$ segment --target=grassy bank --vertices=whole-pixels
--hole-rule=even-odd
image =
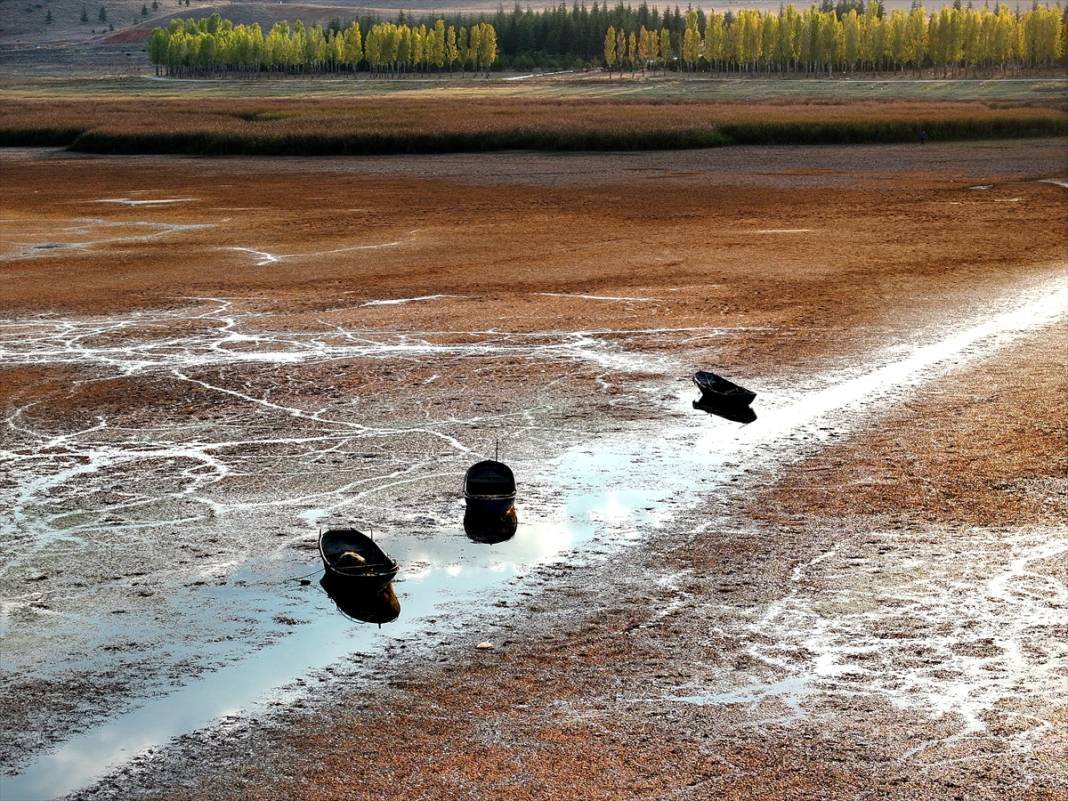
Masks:
[[[673,149],[747,144],[770,145],[914,142],[923,130],[931,141],[1068,135],[1068,111],[1045,107],[993,107],[978,103],[912,102],[823,103],[743,103],[545,100],[467,97],[459,94],[433,98],[377,97],[328,101],[323,99],[231,100],[11,100],[0,109],[0,146],[61,146],[80,152],[126,154],[247,155],[346,155],[469,152],[527,149],[552,151]]]

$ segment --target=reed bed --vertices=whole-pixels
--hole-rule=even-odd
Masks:
[[[128,154],[265,155],[342,155],[495,151],[514,149],[559,150],[642,150],[724,146],[734,144],[781,145],[903,142],[916,140],[923,130],[931,141],[1068,135],[1068,111],[1045,107],[993,107],[976,103],[929,102],[797,103],[658,102],[652,101],[491,99],[446,95],[441,98],[374,97],[339,100],[315,99],[236,100],[212,99],[48,100],[9,100],[0,109],[0,146],[60,146],[82,152]]]

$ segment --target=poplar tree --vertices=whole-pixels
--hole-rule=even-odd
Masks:
[[[642,72],[644,77],[648,64],[654,57],[650,44],[650,32],[642,24],[638,36],[638,54],[641,61]]]
[[[466,57],[471,65],[472,72],[478,73],[479,69],[480,43],[482,31],[481,23],[470,27],[468,31],[468,45]]]
[[[448,63],[450,74],[452,73],[454,65],[459,57],[460,51],[457,35],[457,29],[453,26],[449,26],[447,31],[446,40],[446,59]]]
[[[703,57],[713,71],[718,71],[721,57],[724,38],[724,20],[723,16],[713,11],[707,16],[705,34],[703,44]]]
[[[479,58],[488,78],[489,69],[496,63],[498,53],[496,32],[493,26],[488,23],[483,23],[479,41]]]
[[[617,59],[616,31],[614,27],[610,25],[606,32],[604,42],[604,59],[610,76]]]
[[[862,34],[861,21],[855,9],[850,9],[841,21],[843,33],[843,58],[846,66],[850,71],[854,70],[860,58]]]
[[[460,63],[462,76],[465,74],[468,51],[468,44],[469,38],[467,29],[461,25],[457,32],[456,46],[457,58]]]
[[[345,63],[351,66],[352,71],[355,72],[358,65],[363,59],[363,44],[362,33],[358,22],[354,20],[342,35],[342,58]]]
[[[686,15],[686,24],[682,44],[682,57],[688,72],[692,72],[700,56],[701,50],[700,34],[698,28],[697,12],[690,8]]]
[[[926,16],[923,5],[913,7],[906,20],[903,36],[903,61],[911,65],[918,70],[922,64],[922,58],[926,52],[927,40],[927,33]]]
[[[439,71],[443,68],[446,62],[446,32],[444,20],[439,19],[435,23],[431,36],[429,52],[429,59],[431,64]]]

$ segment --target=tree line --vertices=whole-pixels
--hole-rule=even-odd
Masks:
[[[880,6],[871,3],[860,12],[854,6],[843,11],[813,6],[802,12],[789,4],[776,13],[747,9],[721,14],[688,10],[681,35],[667,27],[630,29],[609,25],[603,38],[603,64],[609,70],[632,71],[660,68],[693,71],[828,73],[859,70],[878,71],[936,68],[946,75],[981,68],[1050,67],[1064,60],[1068,34],[1068,14],[1056,7],[1035,4],[1028,12],[1012,12],[1000,3],[995,9],[962,7],[958,4],[927,15],[922,5],[885,14]]]
[[[158,72],[192,75],[225,72],[317,72],[368,71],[379,75],[467,70],[554,68],[629,70],[668,69],[677,71],[823,73],[838,71],[940,68],[945,72],[1000,68],[1045,67],[1064,61],[1068,34],[1068,11],[1037,3],[1026,11],[1011,11],[1004,5],[980,9],[956,5],[928,14],[922,6],[886,13],[878,0],[829,0],[801,11],[790,4],[773,13],[745,9],[725,13],[660,9],[648,6],[600,5],[595,1],[591,7],[576,4],[537,11],[517,7],[490,16],[398,17],[393,22],[366,15],[344,22],[337,18],[322,27],[280,21],[265,34],[259,25],[236,25],[216,14],[198,19],[176,19],[151,33],[147,51]]]
[[[498,50],[496,32],[490,23],[477,22],[467,26],[446,25],[442,19],[418,26],[385,22],[370,23],[365,34],[358,19],[345,26],[306,26],[300,21],[275,23],[265,36],[260,25],[237,25],[215,13],[200,19],[173,19],[167,28],[155,28],[148,38],[148,55],[158,74],[183,75],[272,72],[295,73],[316,73],[367,70],[374,74],[389,75],[436,70],[486,72],[497,62]]]

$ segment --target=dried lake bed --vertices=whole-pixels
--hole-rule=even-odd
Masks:
[[[335,797],[343,768],[299,732],[333,732],[337,749],[350,737],[315,718],[351,691],[344,715],[364,715],[362,732],[388,710],[418,721],[419,693],[397,690],[417,681],[453,716],[475,697],[452,685],[526,649],[525,670],[547,672],[546,691],[573,726],[603,729],[606,665],[641,674],[644,659],[657,666],[641,687],[623,680],[610,701],[636,729],[655,727],[662,714],[714,716],[673,729],[720,745],[650,776],[672,786],[678,769],[713,782],[709,760],[755,741],[767,745],[824,721],[827,751],[857,717],[849,697],[875,719],[915,723],[929,738],[910,741],[883,728],[902,766],[934,752],[958,765],[1016,758],[1026,788],[1063,787],[1064,775],[1034,768],[1030,760],[1057,748],[1058,610],[1063,618],[1065,530],[1054,521],[1065,488],[1056,463],[1003,452],[1010,473],[1049,472],[1047,478],[985,492],[1046,496],[1028,527],[980,520],[954,553],[945,537],[960,526],[951,513],[923,514],[924,502],[899,509],[906,520],[835,515],[825,496],[785,523],[748,506],[824,453],[863,444],[872,429],[936,387],[975,387],[977,375],[1035,341],[1064,345],[1065,268],[1047,226],[1065,216],[1063,188],[1018,175],[988,199],[954,175],[903,174],[902,207],[945,214],[948,203],[975,204],[1031,243],[1018,262],[988,250],[932,271],[928,255],[898,250],[892,279],[857,275],[843,244],[816,241],[798,246],[825,259],[788,276],[775,274],[783,230],[805,237],[816,225],[760,222],[755,194],[701,222],[762,232],[703,244],[690,237],[640,276],[595,257],[579,277],[543,251],[497,257],[475,237],[450,241],[457,265],[419,267],[447,236],[425,209],[377,226],[389,229],[310,249],[305,242],[256,243],[244,228],[221,237],[184,160],[156,160],[176,186],[140,195],[135,185],[99,188],[117,214],[157,215],[152,221],[70,217],[4,243],[16,298],[0,329],[5,403],[3,621],[5,798],[48,798],[66,794],[166,797],[185,781],[184,797]],[[400,563],[398,620],[378,628],[345,620],[318,586],[314,536],[320,526],[347,520],[370,524]],[[498,441],[520,478],[520,528],[512,541],[487,547],[463,536],[459,478]],[[689,371],[721,363],[760,392],[757,421],[744,427],[690,409]],[[453,189],[494,225],[577,225],[583,216],[548,197],[514,196],[512,211],[487,212],[477,184]],[[654,639],[684,611],[693,624],[718,614],[727,662],[708,661],[709,633]],[[432,794],[434,781],[417,761],[427,735],[407,730],[393,774]],[[214,735],[231,727],[231,741],[269,746],[239,791],[227,776],[241,765]],[[151,264],[120,308],[84,309],[107,284],[138,273],[138,263]],[[472,743],[471,768],[498,758],[485,737],[458,727],[440,741]],[[499,686],[479,707],[524,716],[502,664]],[[59,269],[73,283],[34,312],[28,291]],[[572,680],[544,636],[549,623],[581,653]],[[1053,406],[1028,401],[1027,416],[1057,443],[1065,438]],[[601,656],[610,632],[630,633],[650,629],[633,653]],[[29,180],[68,161],[18,155],[12,171]],[[705,580],[736,585],[753,596],[730,614]],[[493,797],[502,787],[540,781],[515,769],[500,785],[449,785]],[[886,189],[867,187],[854,196],[887,215]],[[740,561],[727,572],[699,566],[717,552]],[[737,272],[754,247],[765,249],[761,270]],[[278,783],[281,764],[315,777]],[[886,242],[872,241],[859,254],[888,259]],[[680,230],[700,208],[677,200]],[[640,621],[620,621],[605,606],[624,605]],[[657,662],[673,647],[684,675]],[[461,282],[462,261],[490,264]],[[471,638],[495,644],[472,661]],[[263,214],[245,214],[245,227],[267,226]],[[812,553],[838,525],[837,543]],[[722,729],[748,720],[730,743]],[[841,314],[835,291],[856,301]],[[972,779],[1004,790],[979,770]],[[857,776],[875,764],[860,754]],[[896,474],[887,487],[916,480]]]

